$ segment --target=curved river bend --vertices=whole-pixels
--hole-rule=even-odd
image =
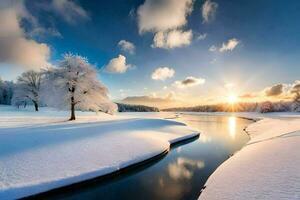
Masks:
[[[133,199],[153,200],[157,199],[162,200],[183,200],[196,199],[199,197],[201,190],[208,178],[216,169],[220,165],[233,154],[244,146],[250,138],[243,130],[252,121],[230,116],[213,116],[203,115],[181,114],[177,120],[183,122],[200,131],[200,137],[195,140],[173,146],[170,152],[161,158],[148,164],[138,167],[127,172],[113,177],[85,182],[85,183],[64,188],[60,190],[39,195],[35,198],[46,199],[66,199],[70,200],[89,199],[115,200],[126,199],[135,200]]]

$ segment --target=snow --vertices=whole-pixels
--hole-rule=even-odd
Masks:
[[[206,184],[206,186],[199,198],[200,200],[229,199],[227,200],[242,199],[300,199],[300,146],[300,120],[299,115],[286,113],[282,115],[276,113],[274,114],[268,114],[269,119],[264,117],[266,115],[256,114],[256,118],[262,118],[262,120],[248,126],[246,130],[250,134],[251,138],[246,147],[241,150],[225,162],[211,175]]]
[[[0,110],[0,199],[12,199],[24,197],[82,181],[110,173],[131,165],[145,160],[169,150],[171,144],[177,141],[197,136],[198,134],[183,123],[155,118],[143,117],[137,117],[124,114],[114,116],[101,113],[97,114],[86,112],[77,112],[78,116],[77,120],[74,122],[63,121],[69,117],[66,111],[57,111],[47,108],[42,108],[39,113],[32,112],[28,109],[22,110],[17,110],[11,107],[1,106]],[[139,116],[144,115],[140,113]]]

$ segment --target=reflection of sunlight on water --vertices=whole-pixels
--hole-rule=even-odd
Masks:
[[[228,118],[228,126],[229,134],[232,139],[235,139],[236,131],[236,117],[232,116]]]
[[[200,142],[205,143],[211,142],[211,137],[210,137],[205,134],[200,134]]]
[[[188,159],[182,157],[178,157],[176,162],[169,164],[168,169],[169,175],[172,179],[176,180],[183,179],[190,179],[193,175],[193,169],[199,168],[198,169],[204,168],[205,165],[203,161],[200,160],[196,161]]]
[[[159,179],[159,183],[160,187],[164,187],[164,180],[161,176]]]

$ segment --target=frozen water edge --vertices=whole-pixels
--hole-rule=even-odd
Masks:
[[[64,115],[61,113],[42,111],[40,114],[23,111],[22,115],[19,110],[17,114],[20,118],[13,122],[16,111],[5,108],[5,111],[0,112],[0,162],[0,199],[12,199],[24,197],[36,194],[97,177],[114,172],[158,155],[169,150],[170,144],[197,136],[200,134],[181,123],[169,120],[145,118],[140,113],[140,118],[125,116],[127,115],[115,116],[109,116],[104,114],[100,114],[95,117],[94,114],[79,114],[78,122],[61,122],[57,116]],[[34,119],[39,119],[38,122],[31,124]]]
[[[282,115],[276,114],[269,114],[268,118],[264,115],[248,115],[244,113],[242,117],[251,117],[260,118],[261,120],[247,127],[247,131],[251,138],[247,146],[246,146],[232,157],[226,161],[211,175],[206,184],[206,186],[199,198],[204,200],[225,199],[298,199],[300,198],[300,156],[299,152],[300,138],[300,122],[299,115],[284,113]]]

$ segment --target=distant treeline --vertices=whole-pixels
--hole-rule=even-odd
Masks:
[[[291,101],[287,102],[287,101],[274,102],[266,101],[267,102],[255,103],[238,103],[233,105],[229,104],[204,105],[192,107],[181,107],[164,109],[161,111],[176,111],[195,112],[259,112],[263,113],[272,112],[299,112],[300,110],[300,105],[299,103],[295,101]]]
[[[131,105],[127,104],[117,103],[119,113],[120,112],[159,112],[159,109],[155,107],[151,107],[142,105]]]
[[[0,78],[0,104],[9,105],[11,105],[11,101],[13,96],[14,88],[14,83],[11,81],[2,81]]]

